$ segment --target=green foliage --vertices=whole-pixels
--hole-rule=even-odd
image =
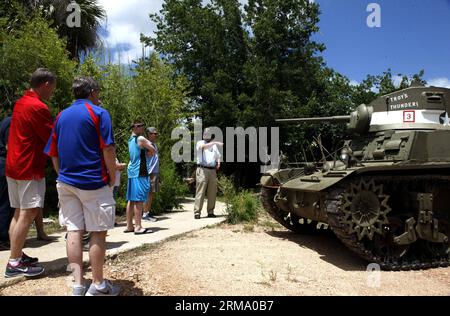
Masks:
[[[252,192],[246,190],[238,192],[237,191],[231,178],[223,176],[221,176],[218,181],[218,187],[220,191],[223,195],[225,204],[226,204],[227,218],[228,223],[233,224],[244,222],[253,222],[257,220],[260,207],[261,206],[259,201]]]
[[[226,209],[228,213],[231,212],[232,202],[236,195],[236,190],[233,181],[230,177],[222,176],[220,176],[218,180],[218,190],[223,194],[225,205],[226,203]]]
[[[148,127],[153,126],[157,128],[159,132],[158,146],[160,154],[164,160],[170,160],[170,153],[173,142],[171,139],[171,132],[181,121],[187,117],[187,105],[189,104],[187,96],[189,92],[189,84],[184,76],[180,76],[174,77],[174,68],[168,64],[163,62],[155,53],[148,59],[139,61],[134,70],[135,75],[132,80],[128,108],[130,114],[128,124],[129,126],[135,118],[141,118]]]
[[[21,28],[12,31],[8,34],[3,33],[3,40],[0,47],[0,81],[1,103],[11,106],[17,98],[21,96],[28,85],[31,74],[39,67],[45,67],[53,71],[58,77],[57,89],[54,96],[50,102],[50,107],[55,115],[63,106],[68,104],[71,100],[71,95],[70,91],[73,78],[73,74],[75,63],[68,58],[68,54],[65,48],[65,42],[59,38],[55,31],[49,27],[49,23],[39,17],[35,17]]]
[[[49,22],[51,27],[57,32],[59,37],[66,39],[66,46],[72,60],[73,59],[78,59],[83,53],[92,48],[94,48],[99,44],[98,31],[102,21],[106,20],[106,11],[99,5],[98,0],[32,0],[1,0],[6,2],[2,5],[11,12],[23,12],[22,16],[14,13],[8,13],[15,18],[9,18],[8,28],[13,29],[18,25],[26,21],[30,15],[39,15]],[[80,27],[68,27],[67,20],[74,10],[68,10],[68,6],[72,1],[79,5],[81,12]]]
[[[236,224],[242,222],[254,222],[257,220],[260,207],[259,201],[252,192],[245,190],[238,193],[232,200],[231,206],[229,212],[228,210],[227,219],[228,223],[232,224]]]
[[[165,58],[175,65],[176,69],[188,77],[192,85],[191,97],[195,100],[196,107],[195,113],[200,114],[206,124],[218,126],[233,126],[240,108],[239,96],[244,93],[245,86],[243,81],[242,66],[246,60],[246,35],[243,29],[239,2],[235,0],[214,0],[204,6],[201,0],[166,0],[160,15],[151,15],[152,20],[158,24],[157,36],[153,39],[144,38],[148,45],[154,45],[159,52],[164,54]]]

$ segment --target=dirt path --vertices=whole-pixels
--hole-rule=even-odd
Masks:
[[[131,253],[121,255],[109,262],[106,271],[107,277],[121,283],[124,289],[123,295],[222,295],[226,296],[243,295],[426,295],[450,295],[450,267],[423,271],[393,272],[380,272],[380,287],[371,287],[367,286],[368,276],[376,285],[377,275],[366,272],[366,262],[354,257],[336,238],[328,234],[316,236],[299,236],[267,222],[265,218],[263,226],[232,226],[224,225],[195,232],[178,239],[168,241],[160,245]],[[0,291],[0,295],[65,295],[69,293],[70,279],[64,274],[24,282]]]

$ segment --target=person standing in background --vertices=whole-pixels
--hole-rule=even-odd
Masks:
[[[129,140],[129,147],[130,161],[128,165],[127,206],[127,229],[123,232],[128,233],[134,232],[135,235],[140,235],[153,232],[152,230],[142,227],[143,204],[147,200],[150,188],[149,176],[147,166],[147,155],[155,155],[155,149],[150,142],[143,136],[145,131],[145,124],[140,120],[136,120],[132,126],[132,134]],[[133,227],[133,216],[134,215],[135,224]]]
[[[156,144],[158,133],[156,127],[147,128],[147,136],[152,145],[156,151],[153,156],[147,156],[147,161],[149,177],[150,182],[151,186],[147,201],[144,204],[144,214],[143,219],[153,222],[156,222],[157,220],[151,213],[152,204],[155,194],[159,192],[160,182],[159,170],[160,164],[158,152],[158,148]]]
[[[209,218],[213,218],[217,217],[214,213],[217,193],[217,170],[219,170],[221,163],[221,155],[219,151],[218,146],[222,147],[224,143],[212,141],[212,135],[211,130],[207,128],[204,132],[203,139],[196,144],[197,156],[196,185],[196,192],[194,210],[194,219],[200,219],[204,201],[205,195],[206,194],[208,202],[207,203],[207,213]]]

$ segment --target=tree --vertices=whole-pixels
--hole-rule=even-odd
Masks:
[[[212,125],[221,127],[232,126],[236,121],[236,114],[242,107],[239,99],[245,88],[242,67],[247,58],[246,35],[243,29],[239,0],[213,0],[205,6],[201,0],[166,0],[159,15],[154,14],[150,17],[157,25],[156,38],[143,38],[146,45],[154,45],[157,51],[161,53],[164,59],[173,64],[178,72],[184,74],[189,80],[192,86],[191,96],[196,106],[196,113],[200,115],[206,125]]]
[[[248,62],[245,66],[246,77],[253,91],[251,101],[248,107],[247,116],[241,120],[247,122],[256,120],[261,126],[273,125],[274,119],[281,116],[292,115],[300,110],[304,114],[309,114],[305,109],[314,107],[311,101],[320,97],[321,88],[318,75],[322,67],[322,58],[318,55],[324,50],[324,46],[311,40],[311,36],[318,31],[319,9],[317,4],[313,4],[308,1],[288,0],[250,0],[245,8],[246,13],[245,20],[252,33],[249,40],[250,57]]]
[[[77,59],[90,48],[95,48],[99,42],[98,32],[102,22],[106,17],[106,13],[103,8],[99,5],[97,0],[78,0],[75,2],[71,0],[5,0],[4,7],[10,10],[6,12],[14,12],[18,10],[18,6],[22,5],[26,13],[26,16],[17,16],[13,19],[10,19],[9,28],[12,29],[18,24],[20,20],[26,21],[29,16],[37,13],[46,19],[52,21],[51,25],[57,32],[59,37],[67,39],[67,47],[71,58]],[[74,9],[68,10],[70,3],[75,3],[80,6],[81,12],[80,27],[72,27],[67,24],[67,20],[70,14],[75,12]],[[13,17],[16,15],[13,13],[8,13]]]
[[[55,95],[50,102],[51,103],[54,114],[67,105],[71,99],[71,88],[75,63],[69,59],[66,49],[66,42],[58,37],[55,31],[49,27],[48,22],[38,17],[33,19],[18,29],[11,30],[9,34],[4,30],[0,31],[0,81],[1,103],[9,107],[20,97],[28,86],[31,74],[38,68],[45,67],[54,72],[58,77],[58,83]]]

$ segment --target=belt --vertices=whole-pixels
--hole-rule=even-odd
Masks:
[[[214,170],[217,168],[215,167],[210,167],[206,166],[198,165],[199,168],[208,169]]]

